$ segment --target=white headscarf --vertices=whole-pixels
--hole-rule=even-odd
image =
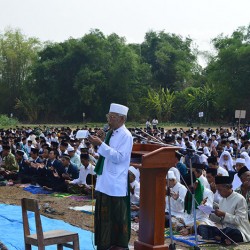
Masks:
[[[233,160],[229,152],[228,151],[224,151],[221,155],[219,159],[219,166],[220,166],[224,168],[225,168],[224,165],[226,165],[228,170],[231,171],[236,171],[233,168]],[[224,159],[224,155],[227,155],[228,156],[228,160],[226,162]]]
[[[250,158],[247,152],[243,152],[240,154],[241,158],[245,159],[246,164],[245,165],[250,171]]]

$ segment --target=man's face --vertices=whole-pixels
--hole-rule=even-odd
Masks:
[[[37,158],[37,154],[33,154],[35,153],[33,152],[31,150],[30,155],[32,159],[36,159]]]
[[[50,151],[49,155],[49,159],[52,160],[54,160],[56,157],[55,153],[53,152],[55,151]]]
[[[207,173],[206,176],[208,183],[210,184],[215,182],[215,178],[214,175],[213,177],[211,173]]]
[[[44,149],[43,152],[42,157],[43,159],[47,159],[49,156],[49,154],[48,149]]]
[[[224,198],[228,197],[229,191],[230,190],[223,185],[225,184],[216,184],[216,189],[217,189],[219,194]]]
[[[75,153],[74,151],[70,151],[67,153],[71,156],[69,157],[73,157]]]
[[[237,172],[245,165],[242,163],[236,163],[235,167]]]
[[[6,156],[9,155],[10,151],[11,150],[6,150],[6,149],[2,151],[2,156]]]
[[[87,167],[89,164],[89,160],[85,159],[81,159],[81,162],[83,166]]]
[[[177,179],[169,179],[169,187],[172,188],[175,186],[177,181],[175,180]]]
[[[246,172],[242,175],[240,179],[241,179],[243,186],[247,187],[245,188],[250,188],[250,171],[248,171]]]
[[[122,123],[123,119],[123,117],[118,115],[119,114],[111,112],[106,115],[108,123],[111,129],[116,129],[120,127]]]
[[[135,176],[130,170],[129,172],[129,182],[131,183],[135,180]]]
[[[21,161],[23,157],[24,156],[22,156],[18,154],[16,154],[15,157],[17,161]]]
[[[69,165],[69,160],[65,159],[67,158],[62,158],[61,161],[62,161],[62,165],[65,167]]]

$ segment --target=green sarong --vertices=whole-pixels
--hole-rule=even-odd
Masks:
[[[128,224],[128,220],[130,220],[130,212],[127,205],[128,200],[128,196],[124,197],[117,197],[109,196],[101,192],[97,192],[95,210],[95,245],[97,245],[97,250],[105,250],[112,246],[118,246],[124,248],[128,248],[128,244],[130,237],[130,229]]]

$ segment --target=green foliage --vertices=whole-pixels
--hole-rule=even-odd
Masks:
[[[218,53],[208,66],[206,72],[207,82],[214,85],[215,90],[217,94],[217,101],[223,112],[225,118],[230,119],[233,115],[235,109],[242,109],[250,111],[248,101],[249,103],[250,89],[250,31],[250,25],[247,27],[242,27],[237,30],[229,37],[224,37],[221,35],[213,40],[214,45]]]
[[[30,69],[32,65],[37,58],[37,51],[41,49],[41,45],[38,39],[34,38],[28,38],[22,34],[20,30],[7,29],[2,35],[0,32],[0,86],[1,90],[0,99],[0,112],[8,113],[13,112],[13,108],[15,104],[15,99],[22,95],[26,79],[30,76],[31,72]]]
[[[162,31],[157,33],[152,31],[146,34],[145,40],[142,44],[141,50],[143,59],[152,66],[151,67],[153,78],[153,87],[157,87],[161,86],[168,89],[173,90],[180,89],[188,82],[192,79],[192,72],[196,66],[195,62],[196,58],[195,54],[191,50],[191,46],[192,40],[189,38],[184,39],[180,36],[173,34],[166,33]]]
[[[173,92],[171,93],[167,88],[166,90],[163,88],[159,88],[158,91],[153,89],[149,89],[148,92],[148,96],[144,99],[145,101],[146,106],[150,111],[153,116],[157,116],[161,121],[167,121],[171,119],[171,115],[173,114],[174,110],[173,104],[175,99],[175,93]]]
[[[203,71],[197,62],[197,55],[201,54],[198,50],[194,49],[191,38],[184,38],[175,34],[151,31],[147,33],[142,44],[127,44],[125,38],[114,34],[106,36],[99,30],[92,30],[87,34],[77,40],[72,38],[60,43],[47,42],[42,44],[36,38],[28,38],[18,30],[7,29],[0,37],[0,113],[11,113],[16,110],[15,114],[19,119],[31,122],[67,123],[82,121],[82,113],[86,113],[86,121],[93,121],[104,122],[106,113],[111,102],[116,102],[129,106],[129,120],[144,122],[147,117],[157,116],[160,122],[198,120],[198,112],[204,111],[204,121],[208,122],[222,120],[230,120],[235,109],[247,109],[247,115],[250,111],[248,103],[250,92],[250,26],[238,28],[230,37],[220,35],[212,41],[217,52],[215,56],[205,53],[208,59],[208,66]]]
[[[13,127],[17,125],[18,125],[19,121],[15,118],[11,118],[6,115],[0,114],[0,126],[7,127],[7,126],[9,127]]]

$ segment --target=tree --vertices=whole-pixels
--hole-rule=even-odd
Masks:
[[[217,55],[213,59],[206,69],[207,82],[214,85],[216,93],[218,93],[217,101],[219,105],[224,111],[224,118],[230,119],[233,115],[235,109],[241,109],[249,110],[248,106],[250,91],[250,69],[250,25],[247,27],[241,27],[234,32],[230,37],[221,35],[214,39],[213,43],[217,51]]]
[[[28,38],[18,30],[8,29],[2,34],[0,34],[0,86],[1,90],[0,99],[0,112],[7,113],[12,113],[15,105],[16,98],[20,98],[22,95],[23,87],[27,79],[31,73],[31,67],[34,62],[37,58],[37,53],[41,48],[41,44],[39,40],[35,38]]]
[[[152,115],[157,115],[158,118],[163,121],[169,121],[174,111],[174,107],[173,106],[175,98],[175,94],[174,92],[170,92],[170,90],[162,88],[157,89],[159,90],[154,90],[152,88],[148,90],[148,95],[144,100],[147,107],[151,112]]]
[[[187,94],[187,101],[185,105],[185,107],[186,111],[190,114],[190,118],[193,118],[198,117],[198,113],[200,112],[204,112],[205,116],[205,120],[208,122],[215,118],[213,114],[216,114],[217,118],[218,116],[218,106],[216,100],[216,93],[214,89],[207,85],[204,85],[206,86],[195,88],[190,88],[186,90]]]
[[[192,78],[193,72],[192,72],[196,67],[196,56],[192,52],[191,46],[192,40],[189,38],[184,39],[180,36],[174,34],[164,33],[163,31],[156,33],[152,31],[145,34],[145,40],[141,46],[141,53],[144,61],[151,65],[151,67],[153,78],[152,87],[157,87],[161,86],[168,89],[173,90],[182,89],[186,84]]]

